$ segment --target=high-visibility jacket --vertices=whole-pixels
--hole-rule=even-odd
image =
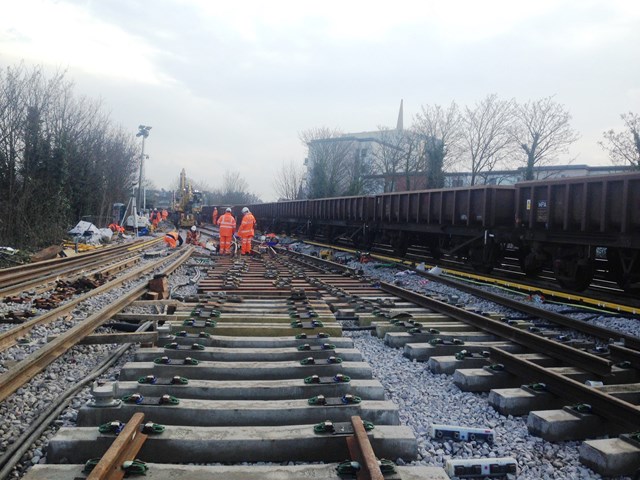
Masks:
[[[217,224],[218,216],[218,212],[217,208],[214,207],[214,209],[212,215],[212,222],[214,225]]]
[[[168,211],[165,209],[163,209],[161,213],[161,216],[163,220],[166,220],[168,217]]]
[[[238,235],[242,238],[248,238],[254,236],[254,228],[256,224],[256,220],[252,213],[249,212],[244,215],[240,226],[237,231]]]
[[[124,228],[122,227],[117,223],[113,222],[108,227],[112,232],[117,233],[115,232],[122,233],[124,232]]]
[[[199,239],[199,232],[190,230],[188,231],[187,232],[187,238],[186,240],[187,244],[197,244]]]
[[[217,224],[219,225],[220,236],[231,237],[233,233],[236,226],[236,220],[230,212],[227,212],[221,216],[218,220]]]
[[[179,240],[181,240],[177,231],[172,231],[165,234],[164,240],[169,246],[171,248],[176,248],[178,241],[181,245],[183,243]]]

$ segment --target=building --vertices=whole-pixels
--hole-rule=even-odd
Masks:
[[[307,167],[307,195],[313,198],[415,190],[430,188],[427,181],[425,151],[425,141],[439,142],[439,139],[425,138],[418,139],[415,135],[404,135],[403,122],[403,101],[401,101],[395,129],[343,134],[338,137],[315,139],[309,143],[309,155],[305,163]],[[555,178],[565,178],[628,172],[632,167],[610,165],[604,166],[574,165],[550,165],[534,167],[534,175],[536,180]],[[498,170],[476,173],[475,184],[504,185],[511,185],[524,180],[526,171],[525,166],[512,170]],[[472,176],[471,172],[444,172],[444,188],[470,186]],[[314,190],[312,171],[316,161],[323,161],[331,164],[332,171],[328,172],[325,184]],[[410,156],[406,153],[410,138],[413,143],[412,171],[407,172],[402,163]]]
[[[370,193],[377,190],[381,179],[375,175],[376,167],[376,154],[384,148],[399,149],[393,146],[394,140],[400,137],[403,131],[403,101],[401,100],[400,107],[395,129],[352,133],[348,133],[335,137],[313,139],[308,144],[308,156],[305,162],[307,168],[306,183],[305,187],[308,195],[312,197],[320,196],[324,197],[354,194]]]

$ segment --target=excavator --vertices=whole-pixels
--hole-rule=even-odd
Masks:
[[[176,225],[182,228],[188,228],[197,224],[198,218],[202,208],[202,193],[196,190],[193,190],[191,184],[187,182],[185,170],[184,167],[180,174],[179,190],[176,192],[173,210]]]

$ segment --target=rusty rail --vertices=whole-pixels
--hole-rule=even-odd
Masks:
[[[144,414],[140,412],[136,412],[131,418],[102,457],[98,463],[88,475],[87,480],[120,480],[124,477],[126,472],[122,468],[123,463],[127,461],[134,460],[147,438],[146,434],[141,433],[141,426],[144,420]]]
[[[524,346],[546,354],[552,357],[578,367],[595,374],[604,376],[611,373],[612,361],[597,356],[523,330],[478,314],[466,311],[457,307],[387,283],[381,283],[382,290],[422,306],[444,314],[453,318]]]
[[[492,359],[505,365],[506,370],[519,377],[532,382],[541,382],[545,383],[549,391],[562,398],[577,402],[590,404],[595,414],[625,426],[631,430],[640,428],[640,407],[620,399],[562,375],[548,370],[541,366],[493,346],[490,350]]]
[[[101,310],[95,313],[62,334],[11,368],[0,376],[0,401],[6,398],[31,379],[48,365],[61,356],[100,326],[106,322],[114,315],[136,299],[147,290],[147,284],[141,284],[130,291],[125,295]],[[194,248],[189,248],[183,251],[177,252],[168,257],[161,260],[162,263],[168,259],[176,259],[174,263],[162,272],[169,273],[174,270],[189,257]],[[156,267],[158,262],[154,262],[148,269]],[[141,274],[138,269],[132,274]]]
[[[133,252],[138,249],[145,248],[161,241],[160,238],[144,241],[137,241],[131,244],[126,244],[107,247],[95,251],[87,252],[77,256],[53,259],[6,268],[0,270],[0,287],[5,288],[16,283],[24,278],[28,278],[40,273],[49,273],[58,268],[66,268],[77,265],[81,265],[87,262],[104,257],[108,257],[121,252]]]
[[[354,430],[354,435],[346,438],[347,444],[350,453],[351,459],[358,462],[363,468],[357,473],[356,480],[384,480],[378,461],[374,453],[362,421],[361,417],[352,415],[351,420]]]
[[[91,291],[67,301],[64,305],[36,317],[5,332],[0,335],[0,353],[13,345],[17,339],[25,335],[37,325],[49,323],[53,321],[74,309],[76,305],[92,297],[105,292],[125,282],[139,278],[140,276],[157,267],[159,263],[176,257],[181,254],[178,251],[170,256],[153,263],[134,270]]]

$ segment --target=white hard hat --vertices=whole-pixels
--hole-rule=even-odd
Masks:
[[[196,226],[195,225],[191,227],[191,231],[196,231]]]
[[[230,212],[232,212],[231,208],[226,208],[226,212],[232,213]]]
[[[249,212],[249,211],[248,207],[244,207],[242,210],[242,213],[245,214]]]

